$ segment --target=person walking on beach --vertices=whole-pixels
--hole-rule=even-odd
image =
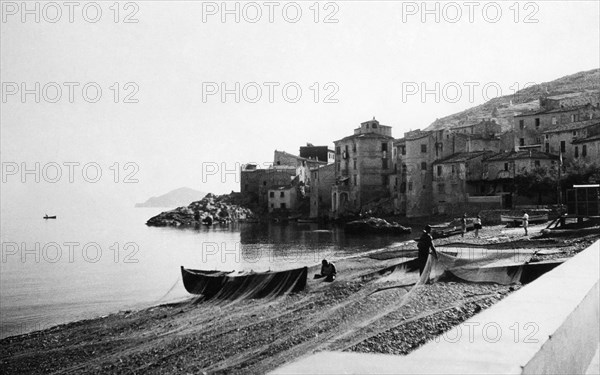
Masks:
[[[523,227],[525,232],[525,236],[528,236],[528,227],[529,215],[524,210],[524,214],[522,219],[523,221]]]
[[[463,216],[461,219],[461,237],[464,237],[465,234],[467,229],[467,216],[465,212]]]
[[[478,238],[479,236],[479,230],[483,228],[482,227],[480,215],[477,215],[477,217],[474,222],[475,236],[475,238]]]
[[[427,224],[418,241],[417,248],[418,246],[418,254],[419,272],[420,276],[423,272],[429,255],[430,248],[435,257],[437,257],[436,249],[433,244],[433,240],[431,234],[431,226]]]

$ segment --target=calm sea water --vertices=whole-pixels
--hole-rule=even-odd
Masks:
[[[151,228],[144,224],[149,217],[159,213],[161,209],[136,208],[107,209],[93,214],[80,209],[62,210],[56,220],[42,220],[43,213],[35,217],[28,213],[2,211],[0,281],[0,337],[17,335],[71,321],[96,317],[123,310],[136,309],[189,297],[180,280],[180,266],[201,269],[239,270],[279,270],[317,264],[322,258],[335,259],[388,246],[407,239],[402,237],[348,236],[338,227],[320,227],[316,224],[234,224],[193,229]]]

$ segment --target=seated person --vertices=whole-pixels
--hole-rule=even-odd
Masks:
[[[322,262],[321,273],[314,276],[315,279],[325,277],[325,281],[330,282],[334,281],[336,277],[337,272],[334,264],[324,259]]]

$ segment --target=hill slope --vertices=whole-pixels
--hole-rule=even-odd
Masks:
[[[183,187],[171,191],[163,195],[149,198],[145,203],[137,203],[134,207],[174,207],[187,206],[191,202],[200,200],[207,194],[187,187]]]
[[[484,118],[495,118],[498,123],[502,125],[503,131],[509,130],[512,125],[512,119],[515,114],[521,113],[527,110],[539,108],[539,98],[543,96],[552,96],[584,91],[588,90],[593,91],[600,90],[600,69],[592,69],[563,77],[552,81],[530,86],[519,91],[514,94],[491,99],[487,102],[478,106],[436,120],[428,127],[424,130],[435,130],[469,124],[478,122]]]

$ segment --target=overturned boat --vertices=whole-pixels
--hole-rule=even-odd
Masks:
[[[411,228],[402,226],[402,225],[395,223],[390,223],[383,219],[377,218],[369,218],[367,219],[358,220],[346,223],[344,229],[348,233],[363,233],[386,234],[397,234],[399,235],[411,233]]]
[[[501,215],[501,223],[510,224],[508,225],[518,226],[522,225],[523,220],[523,216],[505,215]],[[539,215],[531,215],[528,219],[528,223],[543,223],[549,220],[549,214],[541,214]]]
[[[237,272],[212,271],[188,269],[181,266],[182,278],[185,289],[192,294],[202,295],[207,299],[240,299],[273,297],[301,291],[306,287],[308,269],[307,267],[275,272],[270,271],[264,272]]]

